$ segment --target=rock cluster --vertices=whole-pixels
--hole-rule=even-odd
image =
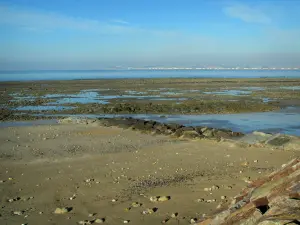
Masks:
[[[114,126],[126,129],[131,128],[132,130],[136,130],[153,134],[169,135],[173,137],[179,137],[189,139],[200,139],[204,138],[213,139],[230,139],[236,137],[241,137],[244,135],[239,132],[234,132],[230,130],[222,129],[211,128],[200,126],[194,126],[196,127],[189,126],[185,126],[178,124],[169,123],[169,124],[157,122],[157,121],[139,119],[131,118],[100,118],[95,120],[87,119],[70,118],[67,118],[60,120],[60,123],[98,124],[104,126]]]
[[[276,224],[280,225],[287,224],[300,224],[300,158],[291,161],[278,170],[265,177],[252,182],[237,196],[234,199],[229,206],[219,210],[214,216],[198,223],[200,225],[216,225],[229,224],[248,225],[257,224],[261,225]]]

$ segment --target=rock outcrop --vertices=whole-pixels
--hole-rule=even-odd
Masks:
[[[271,225],[296,224],[300,224],[300,158],[291,161],[278,170],[265,177],[252,182],[237,196],[233,200],[227,207],[222,209],[212,217],[198,223],[198,225],[225,225],[229,224],[246,225],[252,225],[256,224],[261,225]]]

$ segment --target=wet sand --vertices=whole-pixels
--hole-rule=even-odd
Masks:
[[[1,202],[0,223],[12,225],[19,224],[75,224],[80,221],[101,218],[105,218],[105,224],[121,224],[126,220],[135,225],[142,224],[159,224],[173,213],[178,213],[177,218],[169,219],[168,224],[188,224],[191,218],[201,218],[203,214],[209,214],[214,211],[221,200],[221,196],[226,196],[228,201],[248,184],[244,181],[255,179],[274,170],[291,159],[300,156],[299,152],[277,150],[266,148],[240,146],[225,142],[218,142],[211,140],[199,140],[195,141],[172,138],[165,136],[154,136],[130,130],[92,125],[57,124],[36,126],[0,128],[0,189]],[[152,196],[171,196],[170,200],[163,202],[152,202],[148,199]],[[57,215],[53,213],[57,207],[73,207],[71,211],[65,214]],[[143,216],[142,211],[154,207],[158,209],[155,213]],[[125,211],[134,202],[142,203],[142,206]],[[216,184],[220,189],[206,192],[203,188],[209,188]],[[210,204],[205,201],[217,199]],[[14,215],[18,210],[22,215]],[[9,199],[17,199],[9,203]],[[91,218],[88,214],[95,214]]]

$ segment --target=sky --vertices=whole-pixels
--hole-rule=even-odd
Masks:
[[[264,66],[293,67],[300,66],[300,0],[242,0],[238,1],[216,0],[55,0],[48,1],[40,0],[0,0],[0,70],[63,69],[98,69],[155,66],[179,66],[183,67],[198,66]]]

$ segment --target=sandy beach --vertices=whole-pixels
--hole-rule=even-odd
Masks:
[[[241,146],[227,142],[218,142],[214,140],[185,140],[181,138],[171,138],[167,136],[144,134],[138,131],[113,127],[105,127],[95,124],[58,124],[34,126],[1,128],[0,133],[1,146],[0,151],[0,181],[1,211],[0,224],[67,224],[75,224],[83,220],[93,221],[101,219],[105,220],[105,224],[120,224],[128,222],[132,224],[158,224],[169,218],[168,224],[189,224],[191,218],[201,218],[214,212],[220,203],[228,201],[247,185],[249,181],[268,173],[293,158],[300,156],[299,151],[285,151],[262,147]],[[170,196],[169,200],[161,202],[151,202],[149,198],[157,196]],[[71,211],[60,215],[53,213],[59,207],[70,207]],[[156,208],[157,212],[147,215],[142,212]],[[173,214],[179,215],[172,219]]]

